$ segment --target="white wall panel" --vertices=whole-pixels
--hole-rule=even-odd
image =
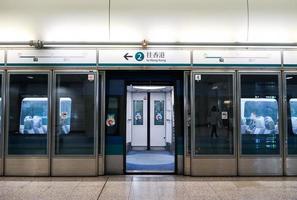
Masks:
[[[108,40],[109,33],[108,28],[108,0],[20,0],[0,0],[0,41],[22,41],[36,39],[52,41],[103,41]]]
[[[4,57],[5,53],[4,50],[0,50],[0,65],[3,64],[4,64],[4,59],[5,61]]]
[[[284,65],[297,65],[297,51],[284,51],[283,53]]]
[[[59,64],[95,64],[96,62],[96,50],[78,50],[80,49],[72,50],[63,50],[59,49],[55,50],[23,50],[20,49],[16,50],[8,50],[7,53],[7,63],[10,64],[54,64],[52,63]]]
[[[297,42],[297,1],[295,0],[249,0],[250,6],[250,28],[249,41],[254,42]]]
[[[281,52],[279,51],[263,51],[239,50],[194,50],[193,53],[193,64],[202,64],[227,65],[235,65],[242,65],[240,64],[249,65],[281,65]]]
[[[155,41],[172,42],[176,41],[183,42],[202,42],[206,41],[217,42],[241,42],[246,41],[247,35],[247,11],[246,0],[184,0],[180,1],[176,0],[143,0],[139,1],[135,0],[111,0],[111,15],[110,36],[112,41],[140,41],[144,39],[151,41]]]

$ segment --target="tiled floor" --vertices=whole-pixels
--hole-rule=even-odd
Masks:
[[[280,177],[272,178],[265,177],[259,178],[254,178],[250,177],[244,178],[207,178],[175,176],[140,176],[117,176],[86,178],[36,178],[0,177],[0,200],[5,199],[9,200],[18,199],[31,200],[29,199],[44,200],[50,199],[57,200],[70,200],[104,199],[115,200],[120,199],[161,200],[186,199],[201,200],[205,199],[214,200],[230,200],[234,199],[247,200],[273,200],[277,199],[282,200],[297,199],[297,177],[285,178]]]

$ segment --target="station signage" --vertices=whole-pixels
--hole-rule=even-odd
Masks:
[[[283,54],[283,58],[284,66],[297,66],[297,51],[284,51]]]
[[[201,51],[196,50],[198,51],[193,51],[193,65],[195,66],[214,65],[219,65],[217,66],[224,65],[231,65],[242,66],[240,65],[246,66],[253,65],[257,66],[266,65],[273,65],[280,66],[281,64],[281,52],[279,51],[262,51],[240,50],[199,50]]]
[[[191,55],[190,51],[180,50],[166,50],[156,49],[154,50],[99,50],[99,66],[109,65],[172,65],[189,66],[191,63]]]
[[[4,50],[0,50],[0,65],[4,65],[5,61],[4,56],[5,58],[5,51]]]
[[[96,53],[97,55],[96,50],[8,50],[7,53],[7,64],[11,65],[16,64],[96,64],[96,57],[97,59]]]

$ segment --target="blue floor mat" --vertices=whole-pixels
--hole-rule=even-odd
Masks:
[[[131,151],[127,153],[126,162],[126,167],[127,171],[162,171],[171,171],[173,172],[175,168],[174,162],[175,160],[175,156],[169,152],[167,151]]]
[[[174,163],[158,165],[143,165],[127,163],[126,168],[129,172],[130,170],[133,171],[174,171]]]

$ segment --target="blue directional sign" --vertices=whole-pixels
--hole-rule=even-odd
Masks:
[[[141,52],[137,52],[135,55],[135,59],[138,61],[142,61],[144,58],[144,53]]]

